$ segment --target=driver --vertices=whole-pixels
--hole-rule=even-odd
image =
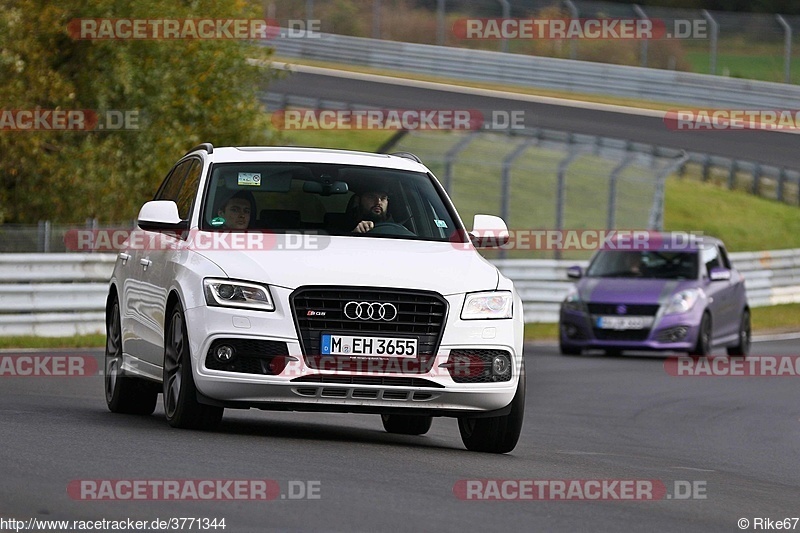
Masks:
[[[377,223],[390,222],[391,218],[388,213],[388,205],[389,199],[388,192],[384,190],[370,190],[360,194],[358,198],[356,220],[358,220],[356,227],[351,231],[355,233],[366,233],[373,229]]]

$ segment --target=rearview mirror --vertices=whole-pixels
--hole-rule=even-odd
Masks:
[[[307,193],[318,194],[325,196],[329,196],[333,194],[344,194],[348,192],[349,188],[347,183],[342,181],[327,182],[323,183],[315,181],[305,181],[303,185],[303,191]]]

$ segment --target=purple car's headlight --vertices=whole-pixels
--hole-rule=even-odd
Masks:
[[[588,312],[585,303],[581,300],[580,295],[577,289],[573,287],[569,291],[562,303],[564,309],[573,311],[584,312]]]
[[[672,314],[685,313],[690,311],[704,294],[702,290],[696,288],[681,291],[672,296],[664,314]]]

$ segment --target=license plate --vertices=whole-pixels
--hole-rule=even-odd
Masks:
[[[628,317],[606,316],[602,316],[596,318],[596,324],[598,328],[603,329],[628,330],[633,329],[644,329],[650,327],[652,323],[652,317]]]
[[[417,339],[382,337],[369,337],[322,334],[321,339],[321,355],[350,355],[394,357],[417,357]]]

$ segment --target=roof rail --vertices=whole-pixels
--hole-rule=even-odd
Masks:
[[[187,152],[185,155],[187,155],[190,153],[201,150],[207,152],[208,154],[212,154],[214,149],[212,144],[210,143],[203,143],[201,144],[196,146]]]
[[[421,164],[422,164],[422,162],[420,158],[414,154],[410,152],[404,151],[397,151],[399,152],[394,152],[388,155],[394,156],[401,157],[412,160]]]

